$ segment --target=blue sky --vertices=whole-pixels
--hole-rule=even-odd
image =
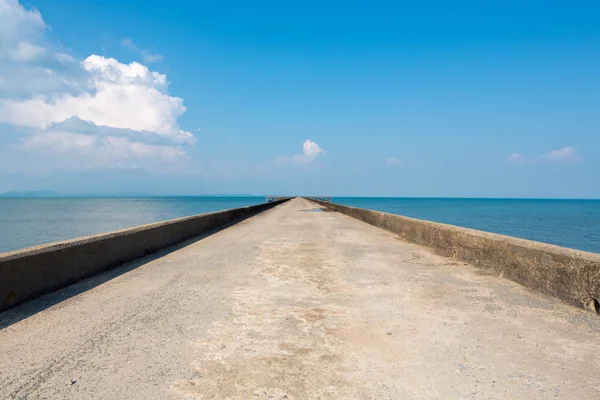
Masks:
[[[417,2],[297,2],[110,1],[0,0],[0,190],[54,190],[66,193],[148,192],[153,194],[266,193],[383,196],[600,198],[600,3],[591,1]]]

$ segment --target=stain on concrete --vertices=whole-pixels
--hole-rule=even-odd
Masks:
[[[201,356],[194,364],[203,378],[181,383],[176,389],[205,398],[257,398],[261,397],[302,399],[317,396],[340,396],[349,384],[344,376],[347,369],[334,328],[347,325],[349,310],[327,301],[327,297],[332,293],[342,293],[348,289],[336,276],[335,271],[326,267],[325,253],[319,243],[299,242],[288,243],[268,242],[259,247],[259,254],[254,265],[255,271],[248,285],[235,291],[232,298],[231,318],[224,322],[215,323],[209,330],[209,337],[197,344],[201,351]],[[314,392],[315,386],[321,389]]]

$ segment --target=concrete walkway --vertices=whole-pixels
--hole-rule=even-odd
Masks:
[[[394,235],[335,212],[314,212],[315,205],[299,198],[160,257],[150,257],[0,314],[0,399],[272,399],[600,399],[600,318],[466,265],[435,255],[425,248],[403,242]]]

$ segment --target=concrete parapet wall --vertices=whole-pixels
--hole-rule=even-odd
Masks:
[[[0,254],[0,312],[12,307],[27,300],[59,289],[86,278],[137,259],[169,246],[177,244],[206,232],[259,213],[288,200],[284,199],[273,202],[246,207],[214,212],[135,227],[87,237],[28,248],[13,252]]]
[[[473,265],[491,270],[503,277],[510,279],[525,286],[559,298],[575,305],[585,307],[596,312],[600,312],[600,254],[586,252],[518,238],[444,224],[421,220],[370,210],[311,200],[325,207],[397,234],[407,241],[433,248],[443,255],[466,261]]]

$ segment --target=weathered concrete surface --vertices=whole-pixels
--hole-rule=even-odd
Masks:
[[[321,205],[362,221],[397,234],[407,241],[436,249],[440,254],[471,263],[476,266],[488,269],[504,277],[515,281],[530,288],[555,296],[572,304],[589,309],[594,312],[600,312],[600,254],[591,253],[543,243],[445,224],[422,220],[371,210],[346,206],[338,204],[315,201]]]
[[[64,287],[88,277],[142,257],[214,229],[225,226],[275,206],[286,199],[275,202],[214,212],[176,219],[60,242],[43,245],[7,253],[0,253],[0,312],[35,297]]]
[[[600,399],[600,317],[565,304],[554,298],[531,292],[513,282],[435,254],[423,247],[405,242],[396,235],[335,212],[309,212],[315,205],[297,198],[164,256],[135,262],[132,267],[114,269],[64,290],[22,305],[0,316],[0,398],[39,399],[187,399],[191,398],[286,399]],[[25,319],[19,320],[53,302],[75,295]]]

